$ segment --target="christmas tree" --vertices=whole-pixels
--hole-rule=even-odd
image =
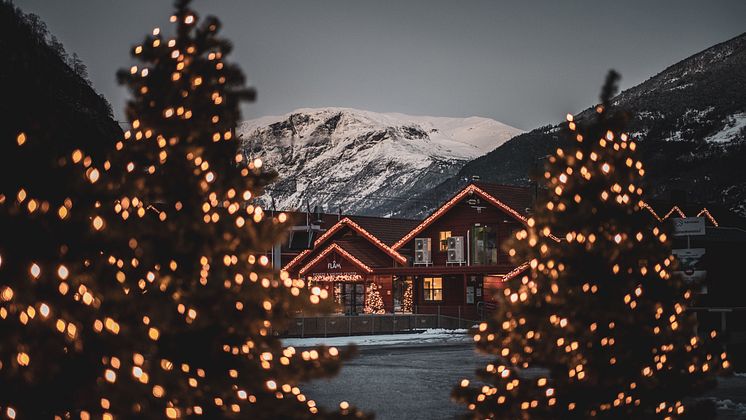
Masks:
[[[406,283],[403,298],[402,310],[406,313],[411,313],[413,309],[413,288],[411,283]]]
[[[639,145],[623,131],[629,115],[611,108],[610,100],[616,91],[618,75],[611,71],[602,92],[600,106],[577,122],[570,114],[564,127],[569,147],[560,148],[548,160],[543,177],[548,190],[546,198],[540,200],[525,229],[518,232],[509,250],[516,262],[530,261],[530,273],[506,286],[499,299],[497,314],[474,331],[474,339],[480,350],[498,357],[476,374],[485,383],[473,386],[465,378],[453,393],[454,398],[466,404],[473,418],[704,418],[715,415],[710,407],[690,399],[715,384],[714,372],[730,367],[725,354],[718,350],[713,333],[698,337],[694,315],[686,311],[693,294],[678,277],[673,275],[668,233],[642,209],[644,165],[635,157]]]
[[[345,355],[335,348],[322,347],[301,352],[283,345],[276,332],[283,330],[294,312],[309,305],[320,306],[327,292],[272,271],[265,252],[285,236],[287,215],[268,216],[258,205],[247,204],[275,175],[265,171],[259,158],[248,163],[239,151],[234,132],[240,117],[240,104],[254,98],[239,67],[226,60],[232,45],[218,35],[221,23],[212,16],[201,22],[186,0],[179,0],[171,20],[177,32],[168,38],[157,29],[131,51],[138,64],[118,73],[119,81],[133,93],[125,111],[132,125],[117,146],[104,180],[115,198],[100,205],[92,219],[96,229],[107,233],[102,256],[95,265],[97,276],[121,293],[100,303],[103,316],[94,323],[94,329],[117,343],[117,348],[100,359],[100,410],[106,415],[179,418],[191,416],[257,418],[305,418],[324,413],[330,417],[359,416],[358,411],[343,402],[338,412],[325,412],[300,390],[299,382],[336,374]]]
[[[363,311],[367,314],[384,314],[385,312],[383,300],[381,296],[379,291],[380,287],[377,283],[371,282],[368,286],[366,291],[365,300]]]
[[[24,14],[8,2],[0,2],[0,45],[3,49],[0,110],[3,120],[0,126],[0,158],[0,257],[0,416],[7,418],[45,418],[101,408],[97,392],[102,357],[110,347],[105,338],[93,331],[93,323],[101,317],[100,304],[106,294],[121,292],[108,289],[100,279],[91,275],[91,264],[100,257],[101,232],[96,229],[93,217],[96,204],[109,196],[100,176],[107,167],[106,156],[121,135],[121,130],[111,118],[109,105],[66,65],[61,45],[48,35],[39,17]]]

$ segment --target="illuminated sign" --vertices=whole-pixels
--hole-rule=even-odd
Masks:
[[[339,269],[341,268],[341,264],[336,261],[336,259],[333,260],[327,264],[327,268],[330,269]]]

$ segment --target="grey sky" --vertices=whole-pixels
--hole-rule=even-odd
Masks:
[[[258,101],[245,109],[245,118],[285,113],[299,107],[342,106],[387,112],[448,116],[486,116],[526,130],[557,120],[594,102],[608,67],[622,72],[624,88],[631,87],[685,57],[746,31],[746,0],[577,1],[473,1],[409,0],[387,1],[323,0],[271,0],[264,1],[198,0],[193,4],[202,16],[215,13],[224,23],[223,33],[235,43],[234,60],[239,61],[258,93]],[[41,16],[69,53],[76,52],[86,64],[93,84],[111,102],[116,116],[121,118],[126,92],[115,84],[115,71],[130,64],[127,50],[157,25],[170,34],[171,0],[15,0],[17,6]]]

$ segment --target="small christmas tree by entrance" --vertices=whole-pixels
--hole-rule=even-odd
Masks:
[[[366,289],[364,309],[364,314],[385,314],[384,303],[380,293],[380,286],[375,282],[371,282]]]
[[[405,289],[403,297],[402,311],[406,313],[412,313],[413,309],[413,285],[408,281],[405,285]]]
[[[565,125],[567,144],[550,157],[543,175],[549,195],[539,202],[525,229],[517,233],[509,251],[517,263],[530,262],[531,272],[507,286],[499,297],[497,314],[473,332],[479,350],[498,357],[477,373],[484,385],[473,386],[465,379],[453,391],[454,398],[466,404],[473,418],[549,419],[586,418],[705,418],[714,414],[707,406],[688,399],[715,385],[713,373],[730,365],[713,340],[715,334],[698,337],[694,315],[685,310],[693,295],[680,278],[671,275],[673,261],[666,232],[642,207],[642,180],[645,170],[637,155],[638,144],[623,131],[628,114],[612,111],[610,100],[616,91],[617,73],[611,72],[603,89],[601,105],[577,121],[570,114]],[[525,374],[531,368],[540,373],[538,377]]]

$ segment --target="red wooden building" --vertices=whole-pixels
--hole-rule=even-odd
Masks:
[[[319,214],[306,216],[306,224],[295,226],[287,243],[273,252],[274,260],[292,275],[306,279],[314,285],[326,288],[340,305],[340,310],[348,314],[360,314],[366,311],[366,294],[371,293],[371,283],[378,285],[385,312],[439,313],[475,317],[491,292],[504,281],[522,271],[524,267],[512,264],[503,249],[503,243],[525,223],[527,210],[531,204],[532,195],[530,188],[472,182],[423,220],[415,220]]]

